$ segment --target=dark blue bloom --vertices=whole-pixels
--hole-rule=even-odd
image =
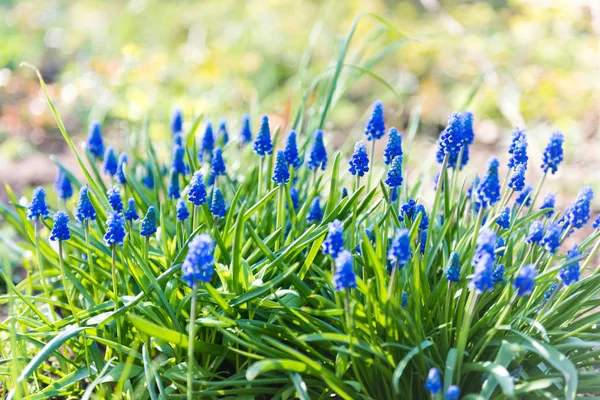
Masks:
[[[503,264],[498,264],[493,271],[492,275],[492,279],[493,283],[498,283],[503,281],[504,274],[505,268]]]
[[[494,258],[487,253],[484,253],[478,260],[477,264],[475,265],[474,274],[469,286],[473,290],[475,290],[480,293],[493,289],[493,281],[492,277],[493,273]]]
[[[90,200],[87,186],[82,186],[80,190],[80,197],[77,206],[76,218],[79,222],[83,222],[87,219],[94,220],[96,219],[96,212]]]
[[[177,220],[181,221],[185,221],[189,216],[190,215],[187,208],[186,204],[184,200],[180,198],[177,203],[177,217],[176,215]]]
[[[427,240],[427,232],[428,231],[424,230],[420,232],[419,248],[420,252],[422,255],[424,254],[426,250]]]
[[[28,208],[27,219],[31,220],[44,219],[48,217],[48,211],[45,198],[46,194],[45,190],[41,187],[38,187],[33,191],[31,203]]]
[[[116,179],[117,183],[124,185],[126,182],[126,180],[124,172],[124,165],[128,164],[128,158],[127,153],[123,152],[119,155],[118,162],[118,166],[117,170]]]
[[[285,159],[288,165],[293,166],[291,167],[297,168],[303,163],[299,156],[296,137],[296,132],[292,130],[289,133],[287,138],[284,152],[285,154]]]
[[[414,217],[416,218],[420,214],[421,214],[421,218],[419,226],[419,230],[424,231],[422,230],[427,230],[429,223],[428,216],[424,206],[420,204],[415,207],[414,212]]]
[[[179,145],[175,145],[172,149],[172,158],[171,171],[180,174],[185,175],[187,172],[187,168],[184,159],[185,155],[185,151],[183,147]]]
[[[526,170],[528,161],[527,150],[528,144],[526,135],[524,130],[522,130],[516,127],[512,134],[512,138],[508,153],[512,156],[510,156],[508,164],[508,168],[515,168],[519,165],[523,165],[525,171]],[[514,189],[518,191],[520,190]]]
[[[128,221],[135,221],[139,219],[139,215],[137,214],[135,205],[135,201],[133,198],[129,198],[127,204],[127,208],[124,213],[125,219]]]
[[[105,152],[102,136],[100,123],[97,121],[92,121],[89,126],[88,132],[88,136],[86,144],[88,151],[96,158],[101,159],[104,155],[104,150]]]
[[[537,272],[533,264],[527,264],[522,267],[519,273],[515,279],[513,285],[517,292],[518,297],[520,297],[531,294],[533,290],[535,283],[535,279]]]
[[[148,188],[149,189],[154,189],[155,182],[154,181],[154,176],[150,163],[146,163],[146,174],[142,179],[142,184]]]
[[[54,241],[61,240],[70,240],[70,232],[68,227],[69,219],[68,214],[64,211],[57,211],[55,214],[53,219],[54,223],[53,227],[51,231],[50,240]]]
[[[248,115],[244,115],[242,118],[242,127],[240,132],[240,136],[239,140],[242,145],[252,142],[252,134],[250,124],[250,119]]]
[[[170,124],[170,129],[173,134],[178,134],[182,132],[183,124],[183,120],[182,113],[181,109],[177,108],[175,108],[172,113]]]
[[[342,190],[342,199],[348,197],[348,191],[346,187],[343,187]]]
[[[207,283],[211,281],[214,271],[214,243],[212,239],[209,235],[203,233],[193,238],[188,247],[188,252],[182,265],[182,278],[189,287],[193,287],[194,283],[199,282]]]
[[[211,122],[207,122],[204,135],[202,139],[202,143],[201,152],[202,156],[205,154],[211,154],[214,148],[215,142],[212,123]],[[203,158],[199,156],[199,158],[202,162]]]
[[[141,223],[141,230],[140,232],[141,236],[150,236],[157,231],[157,217],[155,209],[152,205],[148,209],[146,214]]]
[[[403,220],[408,219],[412,220],[415,214],[416,205],[416,201],[413,199],[409,199],[407,203],[401,206],[400,214],[399,219],[401,221],[405,221]]]
[[[567,256],[566,260],[567,266],[560,270],[559,275],[559,279],[567,286],[578,281],[580,277],[580,269],[579,260],[575,260],[583,254],[580,252],[576,244],[572,249],[567,252]]]
[[[65,201],[72,197],[73,193],[73,190],[71,182],[67,176],[62,169],[59,169],[57,177],[54,184],[54,188],[56,193],[59,198]]]
[[[272,181],[278,185],[284,184],[289,182],[290,176],[288,168],[288,163],[287,165],[285,154],[283,151],[279,150],[276,154],[276,160],[272,178]]]
[[[558,287],[559,286],[555,283],[552,283],[550,287],[544,294],[545,300],[546,303],[550,298],[554,292]]]
[[[477,210],[494,205],[500,198],[500,185],[498,175],[498,171],[499,161],[493,156],[488,163],[488,168],[486,173],[477,186],[475,194],[475,202]]]
[[[379,101],[375,101],[373,104],[372,114],[365,128],[365,134],[368,141],[381,139],[385,134],[385,125],[383,111],[383,104]]]
[[[540,205],[540,210],[548,210],[546,214],[545,214],[548,218],[552,216],[554,214],[555,200],[555,195],[551,193],[549,193],[544,197],[541,207]]]
[[[168,198],[171,199],[179,199],[180,197],[179,175],[175,172],[171,172],[169,181],[168,192]]]
[[[544,151],[543,156],[542,169],[546,174],[549,170],[553,174],[557,172],[558,167],[563,160],[563,149],[564,135],[560,131],[556,131],[552,133],[549,143]]]
[[[384,150],[384,160],[386,165],[390,164],[396,156],[403,157],[402,144],[402,136],[394,126],[388,132],[388,141]]]
[[[473,122],[474,118],[472,112],[467,111],[462,113],[461,112],[461,117],[463,124],[463,141],[468,145],[473,144],[475,136],[473,128]]]
[[[533,189],[531,185],[527,184],[519,194],[515,201],[516,201],[517,204],[526,206],[527,207],[531,205],[532,197],[532,193]]]
[[[592,226],[594,230],[595,229],[599,229],[600,227],[600,214],[599,214],[594,221]]]
[[[393,159],[393,160],[388,171],[385,181],[386,184],[391,187],[400,187],[403,181],[402,174],[402,157],[398,156]]]
[[[456,168],[459,163],[458,156],[463,148],[463,157],[460,161],[461,170],[468,160],[468,144],[474,140],[474,136],[472,128],[472,114],[466,116],[459,113],[453,113],[449,116],[447,126],[440,135],[438,142],[438,148],[436,156],[438,162],[443,163],[444,158],[448,156],[447,168]]]
[[[108,175],[113,176],[117,173],[118,163],[115,153],[113,148],[109,146],[106,149],[104,155],[103,169],[104,173]]]
[[[510,208],[506,207],[501,211],[500,215],[496,221],[497,224],[501,227],[507,230],[510,226],[510,221],[511,215]]]
[[[262,157],[272,154],[273,148],[270,130],[268,117],[266,115],[262,117],[261,125],[255,141],[253,145],[253,149],[256,154]]]
[[[344,232],[344,225],[337,219],[332,222],[328,224],[328,234],[326,238],[322,244],[322,249],[323,253],[330,256],[335,259],[342,250],[343,250],[344,242],[343,236]]]
[[[408,307],[409,301],[409,296],[407,292],[405,291],[404,291],[401,296],[401,306],[404,308]]]
[[[367,172],[369,171],[369,160],[367,155],[366,144],[362,141],[360,141],[355,144],[354,152],[349,162],[350,167],[349,172],[353,175],[361,177]]]
[[[495,247],[496,247],[497,237],[493,230],[485,228],[481,230],[477,239],[475,253],[472,261],[472,265],[476,267],[479,261],[485,254],[489,255],[492,260],[494,259]]]
[[[560,224],[552,223],[547,226],[546,231],[544,235],[539,244],[545,248],[549,253],[554,254],[560,246],[560,238],[562,231]]]
[[[460,263],[459,254],[456,252],[452,252],[450,255],[446,271],[446,277],[448,281],[454,282],[458,282],[460,278]]]
[[[526,243],[530,244],[534,243],[538,243],[543,239],[544,235],[544,225],[542,221],[538,220],[535,220],[530,227],[528,235],[525,240]]]
[[[109,188],[107,192],[108,201],[112,208],[115,212],[119,213],[123,211],[123,205],[122,201],[119,187],[115,186]]]
[[[435,395],[442,390],[442,383],[439,371],[437,368],[430,368],[427,379],[425,385],[425,389],[429,391],[431,395]]]
[[[391,203],[395,203],[395,202],[398,198],[398,188],[396,187],[392,187],[390,193],[390,201]],[[400,217],[399,215],[400,221],[402,217]]]
[[[205,186],[203,180],[203,176],[201,171],[196,171],[193,176],[190,183],[190,188],[188,192],[188,201],[195,205],[195,206],[199,206],[206,203],[206,197],[207,195]]]
[[[212,161],[210,171],[210,175],[215,178],[222,175],[226,175],[226,165],[222,155],[222,151],[221,147],[216,147],[213,152]]]
[[[508,182],[508,187],[516,192],[522,191],[525,185],[525,173],[526,167],[522,164],[518,164]]]
[[[474,192],[479,184],[479,180],[480,180],[478,175],[476,175],[473,180],[466,193],[466,197],[470,200],[472,199],[473,195]]]
[[[353,268],[353,261],[352,254],[347,250],[341,250],[335,259],[335,266],[336,264],[335,272],[333,279],[335,290],[338,291],[354,288],[356,287],[356,277]]]
[[[399,269],[401,269],[409,262],[411,255],[410,242],[410,238],[408,229],[398,229],[393,239],[390,247],[388,251],[388,260]]]
[[[569,224],[570,228],[578,229],[587,224],[591,217],[590,216],[591,202],[594,196],[593,190],[589,187],[583,187],[579,192],[575,203],[565,210],[565,221]]]
[[[446,391],[444,399],[447,400],[459,400],[460,394],[460,389],[458,386],[454,385],[450,385]]]
[[[218,132],[219,136],[219,140],[220,140],[222,145],[225,146],[229,141],[229,136],[226,124],[226,119],[222,118],[219,123],[219,128]]]
[[[307,218],[307,222],[310,223],[318,223],[322,221],[323,215],[320,203],[320,199],[319,198],[315,198],[312,203]]]
[[[503,238],[502,237],[498,237],[494,248],[494,253],[495,253],[497,258],[498,258],[502,257],[505,253],[505,242]]]
[[[104,236],[104,240],[107,246],[111,246],[114,244],[123,245],[123,241],[126,233],[124,226],[125,222],[123,216],[119,213],[114,211],[109,213],[106,222],[107,230]]]
[[[223,218],[226,214],[226,207],[224,198],[220,189],[216,188],[214,192],[211,204],[210,210],[213,215],[218,218]]]
[[[290,189],[290,196],[292,203],[294,209],[297,210],[299,206],[299,194],[297,189],[295,188],[297,187],[292,186]]]
[[[314,169],[318,169],[319,167],[323,170],[325,170],[327,163],[327,155],[323,140],[323,133],[321,129],[317,129],[314,134],[314,141],[313,146],[311,150],[307,164],[310,170]]]

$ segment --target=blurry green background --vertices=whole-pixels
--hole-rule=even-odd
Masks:
[[[493,152],[504,150],[514,125],[529,128],[532,165],[539,164],[541,151],[551,130],[560,129],[567,135],[567,164],[552,181],[571,194],[583,183],[591,183],[600,164],[600,90],[600,1],[539,1],[509,0],[477,1],[366,1],[254,0],[172,1],[138,0],[116,2],[91,0],[73,2],[52,0],[2,1],[0,5],[0,179],[22,194],[27,186],[53,181],[55,169],[47,157],[52,153],[68,163],[70,158],[32,71],[18,66],[23,60],[40,68],[70,133],[82,142],[90,119],[100,119],[113,143],[123,139],[128,130],[137,129],[148,115],[152,120],[152,135],[163,136],[171,108],[180,104],[188,117],[201,113],[216,122],[219,117],[229,117],[231,134],[237,135],[239,115],[248,112],[255,117],[265,112],[284,125],[291,119],[305,89],[322,72],[331,69],[354,18],[361,12],[375,12],[412,39],[408,41],[373,18],[362,18],[345,62],[369,69],[345,91],[329,116],[328,129],[337,145],[359,138],[372,101],[378,98],[385,102],[387,123],[405,129],[410,111],[420,110],[421,122],[414,151],[433,157],[432,145],[450,112],[462,108],[474,87],[478,89],[468,108],[475,113],[477,141],[473,168],[483,169],[485,159]],[[376,65],[366,65],[368,60],[384,51]],[[530,168],[531,178],[535,178],[535,168]],[[314,103],[311,113],[322,103]]]

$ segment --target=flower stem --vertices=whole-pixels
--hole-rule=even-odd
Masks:
[[[86,252],[89,269],[91,278],[95,280],[94,265],[92,258],[91,250],[91,246],[89,240],[89,220],[86,218],[84,222],[84,232],[86,244]],[[96,288],[93,284],[93,299],[96,300]]]
[[[34,231],[36,252],[37,260],[40,273],[40,279],[44,292],[46,299],[50,300],[50,293],[47,284],[43,263],[40,247],[40,221],[38,217],[34,222]],[[51,304],[48,304],[49,309],[52,316],[52,322],[56,321],[56,316],[54,308]]]
[[[467,309],[468,311],[464,317],[461,329],[458,333],[457,346],[457,354],[456,375],[457,382],[460,382],[461,372],[465,349],[469,334],[470,327],[478,298],[479,294],[475,291],[472,291],[469,296]]]
[[[375,144],[375,140],[374,138],[371,142],[371,150],[370,155],[371,169],[370,167],[368,172],[367,187],[367,191],[365,192],[369,193],[370,189],[372,173],[374,168],[374,164]]]
[[[281,231],[278,236],[276,243],[275,249],[277,250],[283,246],[285,239],[285,199],[286,197],[284,184],[280,184],[278,189],[277,200],[278,204],[277,209],[277,228],[282,230]]]
[[[113,242],[112,246],[111,267],[113,292],[114,298],[114,312],[116,313],[118,309],[119,305],[118,286],[117,280],[116,259],[116,248],[117,244]],[[119,321],[116,319],[115,321],[117,329],[117,335],[120,343],[122,343],[121,336],[121,327]],[[119,360],[121,360],[121,353],[119,353]]]
[[[187,400],[193,400],[193,374],[194,352],[195,324],[197,309],[197,296],[198,284],[194,282],[192,290],[190,317],[189,329],[188,350],[187,375]]]
[[[529,208],[530,212],[533,209],[536,201],[547,176],[547,172],[545,172],[536,189],[533,197],[531,200],[531,204]]]

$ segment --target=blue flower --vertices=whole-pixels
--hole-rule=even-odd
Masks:
[[[206,234],[201,234],[193,238],[188,247],[188,252],[182,265],[182,278],[190,288],[197,282],[207,283],[211,281],[214,271],[214,243],[210,236]]]
[[[218,218],[223,218],[226,214],[226,207],[224,199],[221,190],[217,188],[214,192],[211,204],[210,210],[213,215]]]
[[[172,113],[170,124],[170,129],[173,134],[177,134],[182,132],[183,124],[182,112],[180,108],[175,108]]]
[[[343,187],[342,190],[342,199],[348,197],[348,191],[346,187]]]
[[[212,161],[211,165],[210,172],[211,177],[217,178],[219,176],[226,174],[226,166],[222,155],[222,151],[221,147],[216,147],[213,152]]]
[[[287,138],[284,152],[285,154],[285,159],[288,165],[293,166],[291,167],[298,168],[302,164],[302,160],[300,159],[297,146],[296,134],[297,133],[293,130],[289,132]]]
[[[409,296],[407,292],[405,291],[404,291],[401,296],[401,306],[404,308],[408,307],[409,301]]]
[[[373,104],[372,114],[367,124],[365,129],[365,133],[368,141],[377,140],[381,138],[385,135],[385,125],[383,111],[383,104],[379,101],[375,101]]]
[[[576,244],[571,251],[570,249],[567,253],[566,263],[570,264],[560,270],[559,275],[559,279],[562,280],[565,285],[568,286],[575,282],[579,281],[580,275],[580,269],[579,260],[575,260],[583,254],[579,250]]]
[[[550,287],[544,294],[545,300],[546,303],[550,298],[554,292],[558,287],[559,286],[555,283],[552,283]]]
[[[528,235],[525,240],[526,243],[530,244],[534,243],[538,243],[543,239],[544,235],[544,225],[542,221],[538,220],[535,220],[530,227]]]
[[[444,158],[448,156],[447,168],[456,168],[461,148],[465,147],[464,121],[460,113],[452,113],[449,117],[447,126],[440,135],[438,142],[438,149],[436,155],[437,160],[439,163],[443,163]]]
[[[399,220],[401,221],[405,221],[403,220],[408,219],[412,220],[415,214],[416,205],[416,201],[413,199],[409,199],[407,203],[401,206]]]
[[[148,209],[146,214],[141,223],[141,230],[140,232],[141,236],[150,236],[157,231],[156,212],[154,207],[150,206]]]
[[[532,197],[532,193],[533,189],[531,185],[527,184],[519,194],[515,201],[516,201],[517,204],[526,206],[527,207],[531,205]]]
[[[184,200],[180,198],[177,203],[177,217],[176,215],[177,220],[181,221],[185,221],[189,216],[190,215],[186,206],[186,204]]]
[[[478,175],[476,175],[473,180],[466,193],[466,197],[470,200],[472,199],[473,195],[474,192],[479,184],[479,182],[480,180]]]
[[[242,145],[252,142],[252,134],[250,124],[250,118],[247,114],[242,117],[242,127],[240,132],[240,136],[239,140]]]
[[[456,252],[452,252],[450,255],[446,271],[446,277],[448,281],[454,282],[458,282],[460,278],[460,263],[459,254]]]
[[[119,213],[123,211],[123,205],[122,201],[119,187],[115,186],[109,188],[107,192],[108,201],[112,208],[115,212]]]
[[[190,183],[190,188],[188,192],[188,201],[195,205],[195,206],[199,206],[206,203],[206,197],[207,195],[205,186],[203,180],[203,176],[201,171],[196,171],[193,176]]]
[[[550,140],[544,151],[543,156],[542,169],[546,174],[549,170],[554,175],[557,171],[558,167],[563,160],[563,149],[564,135],[560,131],[556,131],[551,134]]]
[[[503,281],[504,274],[505,268],[503,264],[498,264],[493,271],[492,275],[492,279],[493,283],[498,283]]]
[[[505,242],[503,238],[502,237],[498,237],[494,248],[494,252],[497,258],[501,258],[505,253]]]
[[[390,193],[390,202],[393,203],[398,199],[398,188],[396,187],[392,187]],[[399,220],[402,220],[402,218],[403,217],[399,216]]]
[[[57,211],[55,214],[53,219],[54,223],[53,227],[51,231],[50,240],[54,241],[61,240],[59,241],[66,240],[70,240],[70,232],[68,227],[69,219],[68,214],[64,211]]]
[[[185,151],[183,147],[179,145],[174,145],[172,149],[172,158],[171,171],[180,174],[185,175],[187,172],[187,168],[184,159],[185,155]]]
[[[464,143],[468,145],[473,143],[475,137],[473,127],[473,122],[474,118],[472,113],[468,111],[461,113],[461,117],[463,125],[463,130],[462,134]],[[466,150],[469,146],[465,146]]]
[[[555,200],[555,195],[551,193],[549,193],[544,197],[541,207],[540,205],[540,210],[547,210],[546,217],[550,217],[554,214]]]
[[[390,164],[396,156],[403,157],[402,142],[402,136],[394,126],[388,132],[388,141],[384,150],[384,160],[386,165]]]
[[[501,227],[507,230],[510,226],[510,221],[511,215],[510,208],[506,207],[501,211],[500,215],[496,221],[497,224]]]
[[[119,156],[118,161],[118,166],[116,175],[116,179],[117,183],[124,185],[126,183],[126,179],[124,173],[124,165],[128,163],[128,157],[126,153],[122,152]]]
[[[475,194],[475,202],[477,210],[494,205],[500,198],[500,187],[498,175],[498,171],[499,161],[493,156],[488,163],[488,170],[477,186]]]
[[[519,273],[515,279],[513,285],[517,292],[518,297],[520,297],[531,294],[533,290],[535,283],[535,279],[537,272],[533,264],[527,264],[522,267]]]
[[[168,193],[168,198],[171,199],[179,199],[180,197],[179,175],[175,172],[171,172],[169,180]]]
[[[527,150],[528,144],[526,135],[524,130],[522,130],[516,127],[512,134],[512,138],[508,153],[512,156],[510,156],[508,164],[508,168],[515,168],[520,165],[523,165],[525,171],[526,170],[528,161]],[[518,191],[521,189],[514,189]]]
[[[59,169],[57,177],[54,184],[54,188],[56,193],[58,197],[64,201],[66,201],[73,196],[73,190],[71,182],[67,176],[62,169]]]
[[[48,211],[45,198],[46,194],[45,190],[41,187],[36,187],[33,192],[32,197],[32,201],[28,208],[27,219],[31,220],[44,219],[48,217]]]
[[[310,170],[314,169],[318,169],[319,167],[323,170],[325,170],[327,163],[327,155],[323,140],[323,133],[321,129],[317,129],[314,134],[314,141],[313,146],[311,150],[307,164]]]
[[[508,183],[508,187],[513,190],[517,192],[522,191],[525,185],[525,173],[526,167],[522,164],[518,164],[515,169]]]
[[[269,121],[266,115],[262,117],[261,125],[255,141],[253,147],[254,152],[261,157],[272,154],[273,148],[270,133]]]
[[[338,291],[354,288],[356,287],[356,277],[353,268],[353,261],[352,254],[347,250],[341,250],[335,259],[335,266],[336,264],[335,272],[333,279],[335,290]]]
[[[421,218],[419,226],[419,230],[424,231],[422,230],[427,230],[429,223],[427,213],[424,206],[420,204],[415,207],[414,212],[414,217],[416,218],[420,213],[421,217]]]
[[[89,126],[87,142],[86,145],[89,152],[96,158],[101,159],[104,154],[104,147],[101,130],[101,124],[97,121],[92,121]]]
[[[125,212],[124,213],[125,219],[128,221],[135,221],[139,219],[139,215],[137,214],[135,205],[135,201],[133,198],[129,198],[127,204],[127,208]]]
[[[425,389],[429,391],[431,395],[435,395],[442,390],[442,383],[439,371],[437,368],[430,368],[427,379],[425,385]]]
[[[77,206],[76,218],[79,222],[83,222],[87,219],[94,220],[96,219],[96,212],[89,198],[88,190],[88,186],[82,186],[80,190],[80,197]]]
[[[579,192],[575,203],[566,210],[564,218],[571,228],[578,229],[587,224],[590,219],[590,214],[591,202],[594,196],[593,190],[589,187],[583,187]]]
[[[492,278],[493,270],[494,258],[487,253],[485,253],[479,258],[477,263],[475,266],[473,278],[469,284],[470,289],[475,290],[480,293],[493,289],[494,283]]]
[[[354,152],[349,162],[350,167],[349,172],[353,175],[361,177],[367,172],[369,171],[369,160],[367,155],[366,144],[362,141],[360,141],[355,144]]]
[[[297,210],[299,206],[299,194],[297,189],[295,188],[297,187],[292,186],[290,189],[290,196],[292,203],[294,209]]]
[[[390,247],[388,251],[388,259],[393,265],[397,265],[397,269],[401,269],[409,262],[411,255],[410,242],[410,238],[408,229],[398,229],[393,239]]]
[[[201,149],[199,156],[201,162],[204,154],[211,154],[215,145],[215,141],[212,124],[209,120],[206,125],[205,130],[204,137],[203,135]]]
[[[560,246],[560,236],[562,232],[562,229],[560,225],[555,223],[552,223],[547,226],[544,236],[541,240],[539,244],[545,248],[549,252],[553,255]]]
[[[445,400],[459,400],[460,394],[460,388],[456,385],[450,385],[447,390],[445,394]]]
[[[104,236],[104,240],[107,246],[112,246],[113,244],[122,245],[125,235],[124,221],[123,216],[119,213],[114,211],[109,213],[106,222],[107,230]]]
[[[599,214],[594,221],[592,226],[594,230],[595,229],[599,229],[600,227],[600,214]]]
[[[150,163],[146,163],[146,174],[142,179],[142,184],[148,188],[149,189],[154,189],[155,182],[154,181],[154,176]]]
[[[388,171],[385,181],[386,184],[391,187],[400,187],[403,181],[402,174],[402,157],[398,156],[393,159],[393,160]]]
[[[320,204],[320,200],[319,198],[315,198],[312,203],[307,218],[307,222],[310,223],[318,223],[322,221],[323,215]]]
[[[476,267],[480,259],[485,255],[489,255],[492,260],[494,259],[495,248],[496,248],[497,237],[493,230],[485,228],[480,231],[476,244],[476,248],[472,263],[472,265]]]
[[[290,176],[287,163],[285,153],[279,149],[276,154],[276,160],[272,178],[272,181],[278,185],[284,184],[289,182]]]
[[[106,149],[104,155],[103,168],[103,172],[108,175],[113,176],[117,173],[118,166],[118,162],[113,148],[109,146]]]
[[[222,118],[219,123],[219,128],[218,132],[221,143],[224,147],[229,141],[229,136],[226,124],[226,119]]]
[[[343,236],[344,232],[344,225],[337,219],[332,222],[328,224],[328,234],[322,245],[323,254],[330,255],[333,259],[337,258],[338,254],[343,250],[344,242]]]

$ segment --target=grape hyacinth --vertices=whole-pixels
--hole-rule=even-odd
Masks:
[[[207,122],[205,129],[204,135],[202,139],[201,148],[199,156],[199,160],[202,161],[204,154],[212,154],[213,148],[214,150],[215,140],[213,131],[213,127],[211,122]]]
[[[250,118],[247,114],[242,117],[241,124],[241,129],[239,139],[240,144],[244,145],[252,142],[252,135],[250,123]]]
[[[488,163],[488,168],[486,173],[477,186],[475,196],[475,202],[477,210],[491,206],[493,206],[500,198],[500,186],[498,174],[499,161],[493,156]]]
[[[494,269],[492,275],[492,282],[495,283],[499,283],[503,281],[505,266],[502,264],[498,264]]]
[[[539,244],[545,248],[549,253],[554,254],[560,246],[560,237],[562,232],[561,225],[554,223],[552,223],[547,226],[546,231],[544,235]]]
[[[226,119],[222,118],[219,122],[218,136],[221,143],[224,147],[229,141],[229,134],[227,128],[227,123]]]
[[[555,202],[555,195],[551,193],[549,193],[544,197],[541,207],[540,205],[540,210],[547,210],[545,216],[549,218],[554,214]]]
[[[211,281],[214,271],[214,243],[211,237],[204,233],[196,236],[190,241],[188,252],[181,267],[182,271],[182,278],[189,287],[193,287],[194,283],[198,282],[207,283]]]
[[[334,286],[336,291],[341,291],[347,289],[356,288],[356,277],[353,268],[353,261],[352,254],[347,250],[341,250],[335,259],[335,273],[333,277]]]
[[[550,140],[547,146],[544,151],[543,155],[543,159],[541,167],[544,173],[548,173],[549,170],[553,174],[557,173],[558,167],[563,160],[563,149],[564,135],[560,131],[556,131],[551,134]]]
[[[496,221],[496,224],[505,229],[508,229],[510,226],[510,221],[511,215],[510,208],[506,207],[501,211],[500,215]]]
[[[311,170],[320,168],[324,171],[326,167],[327,163],[327,155],[323,140],[323,133],[321,129],[317,129],[314,134],[314,141],[313,146],[311,150],[307,164],[308,168]]]
[[[343,236],[344,232],[344,225],[337,219],[328,224],[328,234],[326,238],[322,244],[322,250],[324,255],[330,255],[333,259],[337,258],[338,254],[343,250],[344,242]]]
[[[120,213],[123,211],[123,205],[122,201],[119,187],[115,186],[109,188],[107,192],[108,201],[112,208],[115,212]]]
[[[545,293],[544,295],[545,301],[546,302],[547,302],[558,287],[558,284],[554,283],[553,283]]]
[[[203,180],[203,176],[201,171],[196,171],[192,177],[188,194],[188,201],[196,206],[199,206],[207,202],[207,194],[205,186]]]
[[[385,135],[385,125],[383,111],[383,104],[379,101],[375,101],[373,104],[373,108],[371,116],[365,128],[365,133],[368,141],[377,140],[381,138]]]
[[[406,219],[412,220],[415,214],[416,205],[417,205],[415,200],[413,199],[409,199],[407,203],[401,206],[399,219],[400,221],[404,221]]]
[[[493,262],[494,258],[487,253],[485,253],[479,258],[477,263],[475,267],[473,278],[469,284],[469,288],[479,293],[482,293],[488,290],[493,289],[493,281],[492,277],[493,273]]]
[[[142,184],[146,187],[151,190],[154,189],[155,182],[154,181],[154,175],[151,167],[149,163],[147,163],[146,166],[146,173],[144,177],[142,179]]]
[[[76,218],[79,222],[83,222],[87,219],[92,220],[96,220],[96,212],[90,200],[87,186],[82,186],[80,190],[80,195],[79,200],[77,205]]]
[[[408,229],[398,229],[393,239],[390,247],[388,251],[388,260],[399,269],[401,269],[409,262],[411,255],[410,242],[410,238]]]
[[[300,159],[297,146],[296,133],[293,129],[289,133],[286,140],[285,149],[284,151],[286,163],[294,168],[298,168],[302,164],[302,160]]]
[[[104,236],[104,240],[107,246],[111,246],[114,244],[123,245],[123,241],[126,233],[125,232],[124,224],[125,222],[121,214],[114,211],[109,213],[106,222],[107,230]]]
[[[494,248],[494,252],[497,258],[501,258],[505,253],[505,242],[503,238],[502,237],[498,237]]]
[[[349,162],[350,167],[349,171],[352,175],[362,177],[365,173],[369,171],[369,160],[367,154],[366,145],[362,140],[356,143],[354,148],[354,152]]]
[[[226,207],[224,198],[221,190],[217,188],[214,192],[210,208],[211,213],[218,218],[223,218],[226,214]]]
[[[416,218],[420,215],[421,215],[421,219],[419,225],[419,230],[424,231],[422,230],[427,230],[429,225],[429,221],[427,213],[424,206],[421,204],[415,206],[414,213],[414,217]]]
[[[269,121],[267,116],[263,116],[262,119],[260,128],[254,143],[253,148],[254,152],[261,157],[272,154],[273,147],[270,134]]]
[[[299,194],[297,189],[295,188],[297,187],[292,186],[290,189],[290,196],[294,210],[297,210],[299,207]]]
[[[420,232],[419,249],[421,255],[425,254],[427,241],[427,232],[428,231],[424,230]]]
[[[493,259],[497,240],[497,237],[493,230],[485,228],[481,230],[477,239],[475,252],[472,265],[477,266],[480,258],[487,254]]]
[[[127,153],[123,152],[119,155],[118,162],[118,166],[116,176],[116,182],[123,185],[126,184],[126,180],[124,172],[124,167],[128,162],[128,158]]]
[[[184,148],[180,145],[175,145],[172,149],[172,158],[171,171],[180,174],[185,175],[187,172],[187,168],[185,164],[184,158],[185,156],[185,152]]]
[[[444,400],[459,400],[460,394],[460,388],[456,385],[450,385],[447,390],[445,394]]]
[[[388,141],[384,150],[384,161],[386,165],[390,164],[396,156],[403,157],[402,142],[402,136],[394,126],[388,132]]]
[[[318,223],[322,221],[323,215],[320,203],[320,199],[318,197],[313,200],[313,201],[307,217],[307,222],[310,223]]]
[[[517,296],[520,297],[528,295],[532,293],[535,283],[535,278],[537,274],[534,264],[527,264],[522,267],[519,273],[515,279],[513,285],[517,292]]]
[[[35,220],[44,219],[48,217],[49,212],[47,208],[46,201],[46,194],[45,190],[41,187],[36,187],[32,194],[32,199],[31,203],[28,208],[27,215],[27,219],[31,220]]]
[[[86,146],[88,150],[92,156],[97,159],[102,159],[104,155],[104,145],[101,130],[101,124],[97,121],[92,121],[89,126],[88,132],[88,136]]]
[[[189,216],[190,215],[187,208],[185,201],[181,198],[177,201],[177,205],[176,209],[177,213],[176,217],[178,221],[185,221]]]
[[[179,134],[182,132],[183,126],[183,120],[182,113],[181,109],[177,108],[175,108],[172,113],[169,127],[172,134]]]
[[[216,147],[213,151],[212,156],[210,172],[210,176],[215,179],[219,176],[223,176],[226,175],[226,165],[222,155],[222,151],[221,147]]]
[[[526,167],[522,164],[518,164],[515,169],[508,183],[508,187],[514,191],[518,192],[522,191],[525,186],[525,171]]]
[[[526,135],[524,130],[516,127],[512,134],[512,138],[510,146],[508,151],[511,156],[509,157],[508,167],[516,169],[520,165],[522,165],[524,170],[526,170],[528,161],[527,150],[528,144]],[[514,190],[519,191],[519,188]]]
[[[567,266],[560,270],[558,277],[562,281],[564,285],[568,286],[575,282],[579,281],[580,275],[580,268],[579,261],[575,260],[583,254],[578,250],[578,246],[576,244],[572,249],[567,252],[567,256],[566,260]]]
[[[290,176],[285,154],[283,151],[279,150],[276,154],[276,160],[272,178],[272,180],[275,184],[280,185],[284,184],[289,182]]]
[[[532,195],[533,189],[531,185],[525,185],[525,186],[518,196],[515,200],[516,204],[523,205],[526,207],[530,207],[532,200]]]
[[[405,291],[404,291],[401,296],[401,306],[404,308],[408,307],[409,301],[409,296],[407,292]]]
[[[129,198],[127,202],[127,207],[124,213],[124,216],[127,221],[135,221],[139,219],[139,215],[137,214],[135,205],[135,201],[133,198]]]
[[[168,197],[170,199],[179,199],[180,197],[179,175],[177,172],[172,171],[169,176]]]
[[[398,156],[393,159],[393,160],[388,171],[387,176],[384,182],[392,188],[401,186],[403,182],[402,173],[402,157]]]
[[[450,255],[446,272],[446,277],[448,281],[454,282],[458,282],[460,278],[460,263],[459,254],[456,252],[452,252]]]
[[[438,163],[443,163],[444,158],[448,156],[447,168],[455,168],[458,163],[458,158],[463,145],[466,149],[464,130],[464,122],[460,113],[453,113],[449,116],[447,125],[440,135],[438,142],[438,149],[436,155]],[[463,164],[461,159],[461,166]]]
[[[544,235],[544,225],[542,221],[538,220],[535,220],[530,227],[528,234],[525,240],[526,244],[538,243],[543,239]]]
[[[157,218],[155,209],[152,205],[148,209],[146,214],[141,223],[141,228],[140,235],[147,237],[153,235],[157,230],[156,223]]]
[[[57,177],[54,184],[54,188],[57,195],[61,200],[66,201],[73,196],[73,190],[71,182],[67,176],[62,169],[59,169]]]
[[[54,223],[50,236],[50,241],[55,241],[59,240],[62,241],[70,239],[70,232],[68,227],[69,219],[68,214],[64,211],[57,211],[54,215],[53,219]]]
[[[595,229],[599,229],[600,227],[600,214],[599,214],[594,221],[592,226],[594,230]]]
[[[442,390],[442,383],[439,371],[437,368],[430,368],[425,385],[425,389],[429,391],[433,397]]]
[[[589,222],[590,218],[591,202],[594,196],[593,190],[589,187],[583,187],[579,192],[575,203],[566,210],[564,218],[565,222],[572,228],[577,229],[581,228]]]
[[[118,162],[113,148],[109,146],[106,149],[104,155],[103,168],[103,172],[107,175],[113,177],[116,175],[118,167]]]

